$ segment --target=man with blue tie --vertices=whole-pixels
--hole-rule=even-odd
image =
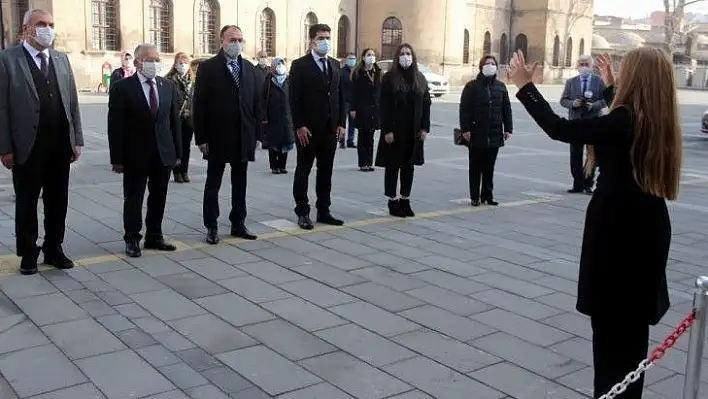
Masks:
[[[584,55],[579,57],[578,62],[579,75],[567,80],[561,97],[560,104],[569,110],[569,119],[586,119],[598,117],[602,111],[607,105],[603,99],[603,93],[605,86],[601,78],[593,73],[593,60],[591,56]],[[592,194],[594,182],[594,171],[587,177],[584,171],[584,146],[570,144],[570,166],[573,179],[573,187],[567,191],[571,193],[581,193]]]
[[[241,54],[244,43],[243,32],[238,26],[228,25],[220,29],[221,49],[217,55],[200,64],[193,95],[193,114],[195,141],[202,153],[208,161],[203,203],[203,221],[207,230],[206,243],[213,245],[219,242],[218,228],[219,206],[218,197],[226,164],[231,164],[231,210],[229,217],[231,224],[231,236],[254,241],[257,237],[248,230],[245,223],[246,215],[246,192],[248,163],[254,161],[257,135],[257,130],[260,126],[262,104],[260,98],[262,84],[252,63],[242,58]]]
[[[123,192],[124,198],[123,211],[125,251],[129,257],[141,257],[140,243],[142,226],[142,210],[146,187],[148,191],[144,248],[162,251],[176,251],[176,246],[166,241],[162,233],[162,225],[171,170],[181,162],[177,154],[181,154],[181,123],[178,106],[179,93],[170,81],[159,76],[161,62],[159,52],[154,45],[145,43],[138,46],[133,54],[137,73],[112,85],[110,89],[108,119],[108,134],[111,166],[115,173],[123,174]]]

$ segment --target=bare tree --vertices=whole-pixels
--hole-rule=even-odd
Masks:
[[[686,8],[698,3],[704,2],[707,0],[664,0],[665,15],[664,18],[665,49],[672,55],[677,44],[686,32],[683,20]]]

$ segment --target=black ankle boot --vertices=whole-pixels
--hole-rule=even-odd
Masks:
[[[399,202],[400,208],[406,217],[414,217],[415,215],[411,207],[409,199],[401,199]]]
[[[394,200],[392,199],[388,201],[389,214],[392,216],[397,217],[407,217],[401,208],[400,200]]]

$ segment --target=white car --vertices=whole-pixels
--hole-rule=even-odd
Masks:
[[[418,63],[418,69],[426,78],[431,96],[440,97],[445,94],[449,94],[450,90],[449,80],[444,76],[435,73],[425,65]],[[377,63],[385,73],[389,71],[392,65],[393,60],[383,60]]]

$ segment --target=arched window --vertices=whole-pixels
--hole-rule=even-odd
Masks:
[[[483,56],[490,55],[491,53],[491,49],[492,45],[491,40],[491,35],[489,31],[488,31],[484,33],[483,50]]]
[[[395,55],[397,47],[402,43],[403,29],[401,21],[395,17],[390,17],[385,19],[382,26],[381,41],[381,56],[382,60],[392,59]]]
[[[92,26],[91,47],[93,50],[118,51],[120,47],[119,38],[118,11],[118,0],[91,0],[91,7]]]
[[[265,8],[262,12],[260,18],[259,34],[260,42],[260,50],[265,51],[268,56],[272,57],[276,55],[276,19],[274,11],[270,8]]]
[[[310,27],[318,23],[318,19],[315,13],[309,12],[305,17],[304,21],[303,30],[303,54],[307,53],[308,49],[310,48],[310,44],[309,31]]]
[[[581,38],[579,44],[579,56],[581,56],[585,55],[585,43],[584,38]]]
[[[13,0],[13,6],[11,12],[10,18],[12,22],[12,28],[11,35],[10,39],[14,42],[18,43],[22,41],[22,28],[24,15],[29,9],[29,4],[28,0]]]
[[[198,14],[199,19],[198,40],[198,52],[201,54],[212,54],[218,52],[219,44],[218,36],[219,28],[219,7],[215,0],[200,0]]]
[[[149,11],[149,41],[156,46],[159,52],[164,53],[173,53],[172,26],[172,5],[170,0],[150,0]]]
[[[554,39],[553,49],[552,60],[552,66],[556,67],[560,66],[560,40],[558,35],[556,35]]]
[[[501,34],[500,43],[500,64],[508,64],[509,60],[509,46],[507,37],[506,33]]]
[[[572,65],[573,51],[573,41],[571,37],[567,38],[565,53],[565,66],[567,67],[571,67]]]
[[[350,21],[348,17],[343,14],[338,21],[337,38],[337,58],[345,58],[348,51],[348,41],[350,29]]]
[[[516,36],[514,50],[515,51],[521,50],[522,54],[526,57],[528,57],[528,40],[526,35],[524,34],[520,34]]]
[[[462,54],[463,64],[467,64],[470,63],[470,34],[468,29],[464,29],[463,38],[463,50]]]

